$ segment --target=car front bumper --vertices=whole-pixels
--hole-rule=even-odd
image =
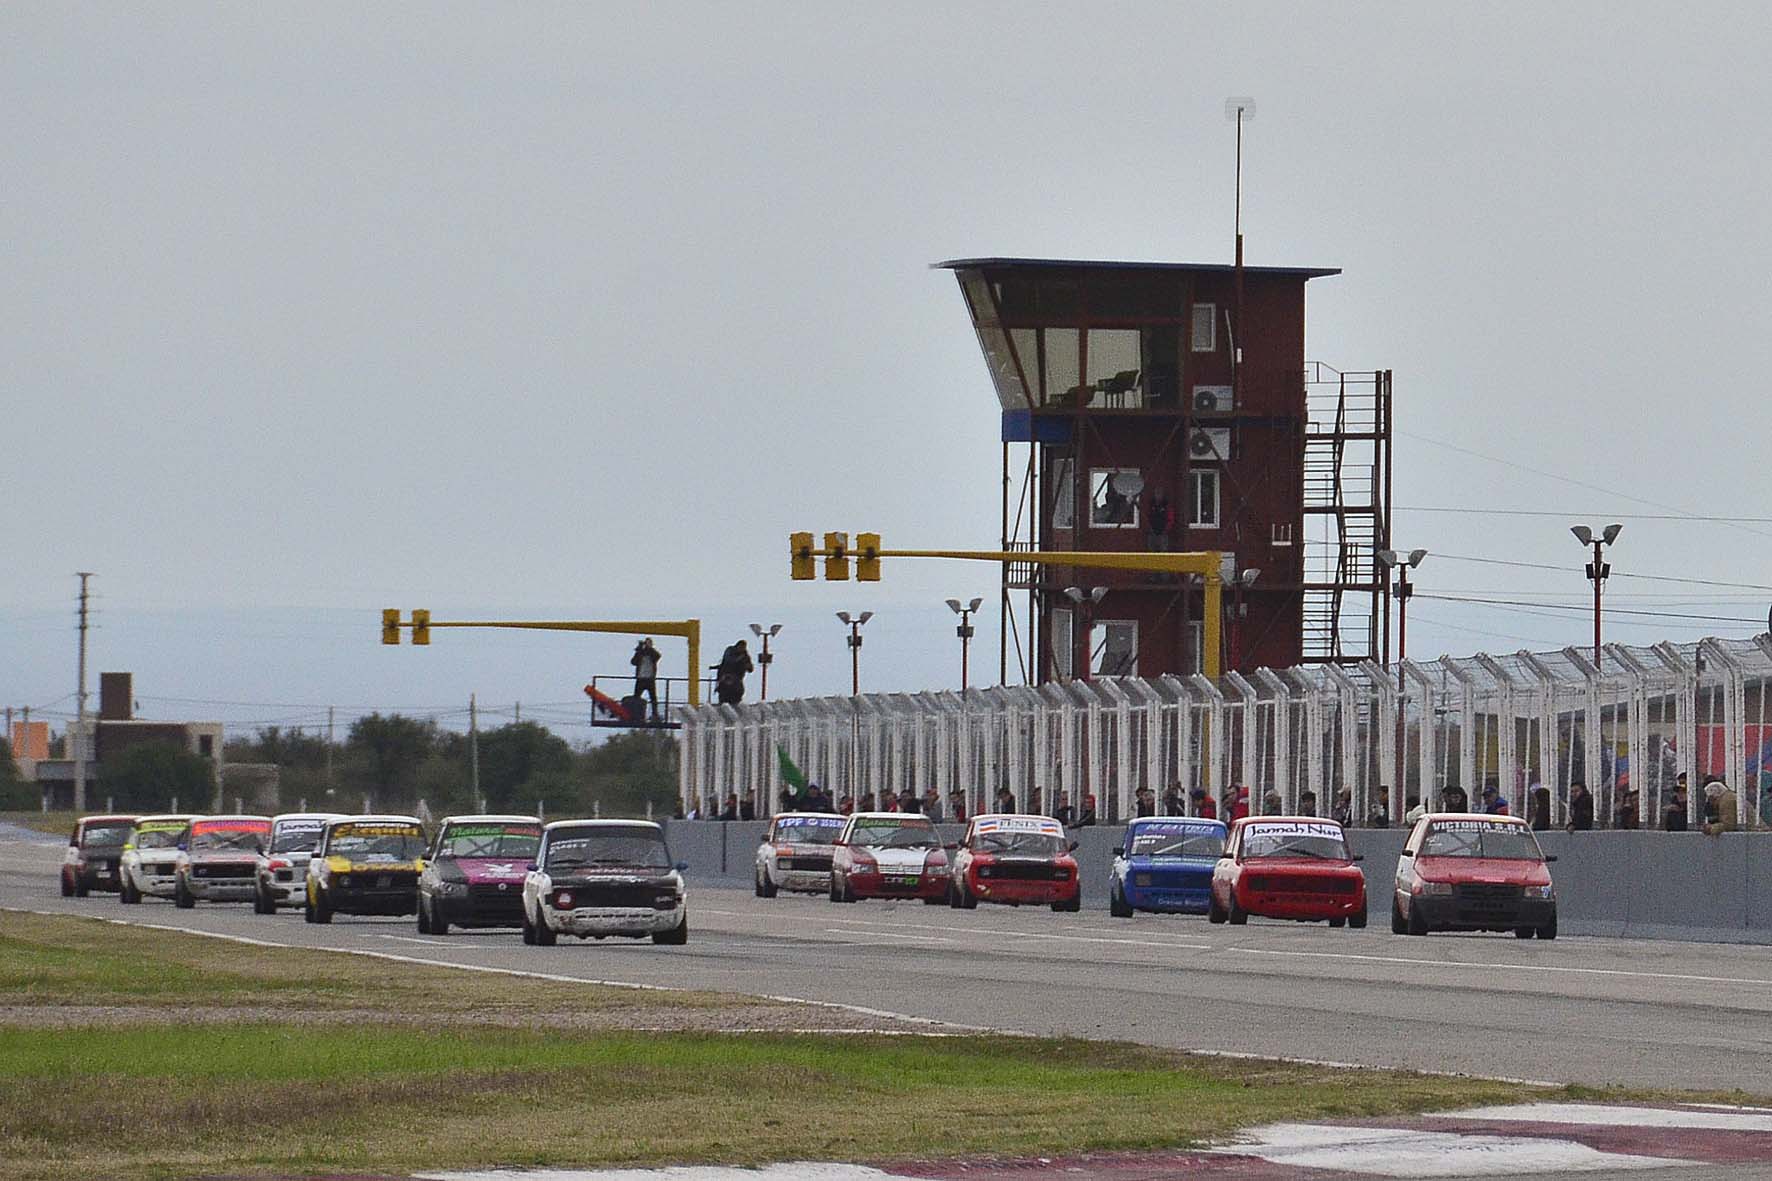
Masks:
[[[613,935],[640,936],[675,930],[686,920],[686,910],[680,906],[668,910],[616,907],[582,907],[564,911],[545,905],[542,909],[542,920],[557,933],[577,936],[582,938]]]
[[[967,884],[967,892],[983,901],[1011,904],[1030,904],[1039,905],[1073,901],[1077,896],[1081,884],[1076,880],[1035,880],[982,877],[973,874]]]
[[[470,886],[467,893],[433,893],[429,895],[434,912],[451,924],[467,927],[518,927],[523,922],[523,906],[521,884],[516,882],[503,892]]]
[[[255,881],[251,878],[205,878],[187,877],[187,889],[193,898],[204,901],[221,902],[249,901],[254,897]]]
[[[821,893],[827,892],[830,886],[831,876],[829,870],[784,870],[772,867],[765,867],[770,880],[778,889],[792,892]]]
[[[305,905],[306,897],[306,879],[292,872],[286,881],[274,873],[269,875],[261,874],[257,880],[264,894],[275,907],[300,907]]]
[[[401,888],[346,887],[327,886],[320,892],[327,907],[336,913],[371,916],[379,915],[386,916],[412,915],[416,913],[418,893],[415,885]]]
[[[848,873],[845,878],[850,893],[859,898],[902,898],[913,899],[946,897],[949,887],[950,876],[946,874],[936,875],[924,873],[907,882],[904,875],[885,875],[879,872],[867,873]]]
[[[139,891],[144,895],[164,898],[172,898],[175,890],[176,876],[172,865],[168,863],[163,870],[158,866],[147,866],[137,867],[131,874],[131,879]]]
[[[1351,894],[1330,894],[1239,892],[1238,902],[1242,909],[1251,915],[1282,919],[1309,921],[1343,918],[1366,912],[1366,900],[1363,892]]]
[[[1546,926],[1554,920],[1556,913],[1556,899],[1536,899],[1526,898],[1495,901],[1486,900],[1477,905],[1457,897],[1410,895],[1409,910],[1430,928],[1461,930],[1509,930],[1520,927]]]
[[[1210,887],[1141,886],[1127,883],[1123,888],[1123,895],[1127,904],[1136,910],[1154,912],[1204,914],[1210,909]]]

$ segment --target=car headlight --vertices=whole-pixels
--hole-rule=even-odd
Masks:
[[[1453,892],[1452,882],[1423,880],[1417,883],[1417,893],[1427,896],[1450,896]]]
[[[1554,899],[1554,886],[1549,884],[1535,886],[1527,886],[1524,891],[1524,896],[1528,898],[1545,900]]]
[[[466,882],[460,882],[445,880],[438,883],[438,892],[443,895],[451,897],[460,897],[468,894],[468,886]]]

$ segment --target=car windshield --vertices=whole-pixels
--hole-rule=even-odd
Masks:
[[[82,838],[82,846],[116,846],[124,844],[127,840],[132,826],[126,823],[113,824],[89,825],[84,830]]]
[[[898,820],[881,819],[856,824],[851,840],[852,844],[868,847],[897,848],[932,848],[940,844],[935,830],[930,821]]]
[[[784,843],[829,845],[834,843],[840,834],[844,822],[841,816],[824,817],[786,817],[777,819],[774,841]]]
[[[297,822],[276,827],[269,852],[276,853],[312,852],[317,846],[324,827],[323,822]]]
[[[174,824],[140,828],[136,833],[134,843],[139,850],[176,848],[180,834],[184,831],[185,826],[181,824]]]
[[[262,847],[268,835],[269,825],[255,827],[235,826],[206,828],[199,826],[194,828],[190,844],[191,851],[244,851],[255,852]]]
[[[1217,859],[1223,853],[1224,835],[1215,829],[1175,825],[1141,827],[1134,830],[1129,855],[1136,857]]]
[[[446,829],[439,843],[438,855],[460,858],[499,858],[532,860],[540,844],[541,828],[540,824],[457,824]]]
[[[1288,857],[1346,860],[1348,855],[1342,831],[1338,825],[1304,822],[1250,825],[1242,837],[1242,852],[1245,858]]]
[[[1542,861],[1543,854],[1528,828],[1523,825],[1474,820],[1434,822],[1428,830],[1420,850],[1420,857],[1488,858],[1516,860]]]
[[[334,828],[327,848],[328,854],[356,861],[412,861],[422,856],[424,847],[423,835],[415,825],[354,824]]]
[[[549,872],[603,866],[628,867],[650,869],[668,869],[671,865],[666,844],[660,831],[625,829],[569,830],[550,839],[547,848],[546,868]]]
[[[974,851],[994,854],[1047,857],[1054,857],[1065,851],[1063,838],[1055,834],[1040,832],[1004,832],[975,834],[973,844]]]

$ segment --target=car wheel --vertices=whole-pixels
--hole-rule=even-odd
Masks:
[[[839,886],[839,880],[837,875],[833,872],[830,878],[829,891],[829,900],[834,903],[839,903],[844,901]]]
[[[1327,919],[1328,926],[1333,929],[1337,929],[1345,927],[1347,923],[1345,916]]]
[[[123,876],[120,882],[119,898],[122,904],[140,904],[142,896],[139,890],[134,887],[132,882],[127,876]]]
[[[654,932],[651,937],[654,944],[659,945],[684,945],[688,942],[689,927],[686,914],[681,923],[671,930]]]
[[[764,898],[775,898],[778,894],[779,888],[770,877],[765,867],[758,866],[757,895]]]
[[[75,893],[75,889],[70,875],[65,870],[60,877],[60,893],[62,897],[73,897]]]
[[[175,905],[181,909],[194,909],[195,899],[189,892],[185,879],[181,876],[175,879]]]
[[[1548,923],[1539,926],[1536,930],[1537,938],[1541,940],[1555,940],[1557,933],[1557,918],[1555,912],[1553,911]]]
[[[416,920],[416,927],[419,934],[431,934],[431,921],[426,895],[419,893]]]
[[[947,896],[947,900],[950,907],[954,909],[960,909],[962,905],[959,896],[957,881],[950,880]]]
[[[1121,918],[1131,918],[1135,912],[1125,898],[1122,887],[1116,882],[1110,889],[1110,916]]]
[[[979,904],[979,898],[968,890],[962,880],[959,886],[961,908],[969,910],[976,909]]]
[[[1412,905],[1406,918],[1406,934],[1413,936],[1425,936],[1428,932],[1428,928],[1425,920],[1418,909]]]
[[[946,901],[945,896],[933,895],[931,896],[926,896],[921,900],[925,905],[932,906],[936,906],[943,905]]]
[[[274,907],[270,902],[262,883],[255,882],[253,902],[253,910],[255,914],[262,915],[274,913]]]
[[[1062,913],[1073,913],[1080,912],[1081,906],[1081,896],[1080,889],[1078,894],[1070,899],[1061,901],[1053,905],[1053,910]]]
[[[538,914],[538,920],[534,927],[534,941],[537,946],[554,946],[557,942],[557,933],[546,923],[545,916]]]
[[[1347,918],[1348,927],[1352,929],[1364,929],[1368,923],[1367,911],[1363,908],[1350,914]]]
[[[73,893],[75,897],[80,898],[88,897],[90,886],[82,880],[76,875],[73,885]]]
[[[1220,906],[1215,892],[1209,894],[1209,900],[1207,916],[1209,923],[1222,924],[1227,921],[1227,912]]]
[[[1521,926],[1514,929],[1515,936],[1519,939],[1532,939],[1536,933],[1536,928],[1529,926]]]
[[[526,905],[523,910],[521,926],[522,942],[526,945],[532,945],[536,944],[535,928],[531,921]]]
[[[1249,916],[1247,912],[1242,909],[1233,889],[1230,894],[1230,901],[1227,914],[1227,921],[1233,925],[1246,925]]]
[[[1401,904],[1394,895],[1391,913],[1391,932],[1395,935],[1402,935],[1407,933],[1407,927],[1401,909]]]
[[[450,932],[450,923],[434,895],[430,900],[429,913],[429,933],[434,936],[447,936]],[[423,906],[423,901],[421,897],[421,914]]]

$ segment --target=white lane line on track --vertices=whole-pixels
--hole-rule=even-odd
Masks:
[[[709,990],[609,980],[451,962],[368,950],[284,943],[172,925],[59,911],[0,906],[0,911],[49,917],[82,917],[109,924],[180,933],[247,945],[356,956],[393,962],[536,979],[668,993]],[[1183,1047],[1183,1052],[1204,1057],[1264,1061],[1349,1070],[1407,1070],[1411,1073],[1437,1077],[1464,1078],[1551,1089],[1560,1088],[1566,1084],[1520,1077],[1475,1075],[1463,1072],[1429,1070],[1293,1056]],[[850,1004],[766,993],[741,993],[759,999],[836,1010],[930,1027],[939,1036],[969,1033],[989,1033],[1028,1038],[1045,1038],[1056,1036],[1001,1026],[973,1025]]]
[[[377,933],[363,933],[363,937],[395,941],[430,946],[453,946],[448,942],[437,940]]]
[[[1560,965],[1541,965],[1512,962],[1482,962],[1452,961],[1346,952],[1325,952],[1174,941],[1092,937],[982,928],[925,925],[929,929],[1002,938],[1019,938],[1144,946],[1287,958],[1326,959],[1429,967],[1439,969],[1464,969],[1484,972],[1509,971],[1583,975],[1737,985],[1753,985],[1772,988],[1772,978],[1741,978]],[[826,921],[864,927],[882,926],[877,920],[832,918]],[[706,911],[728,917],[753,917],[744,912]]]

